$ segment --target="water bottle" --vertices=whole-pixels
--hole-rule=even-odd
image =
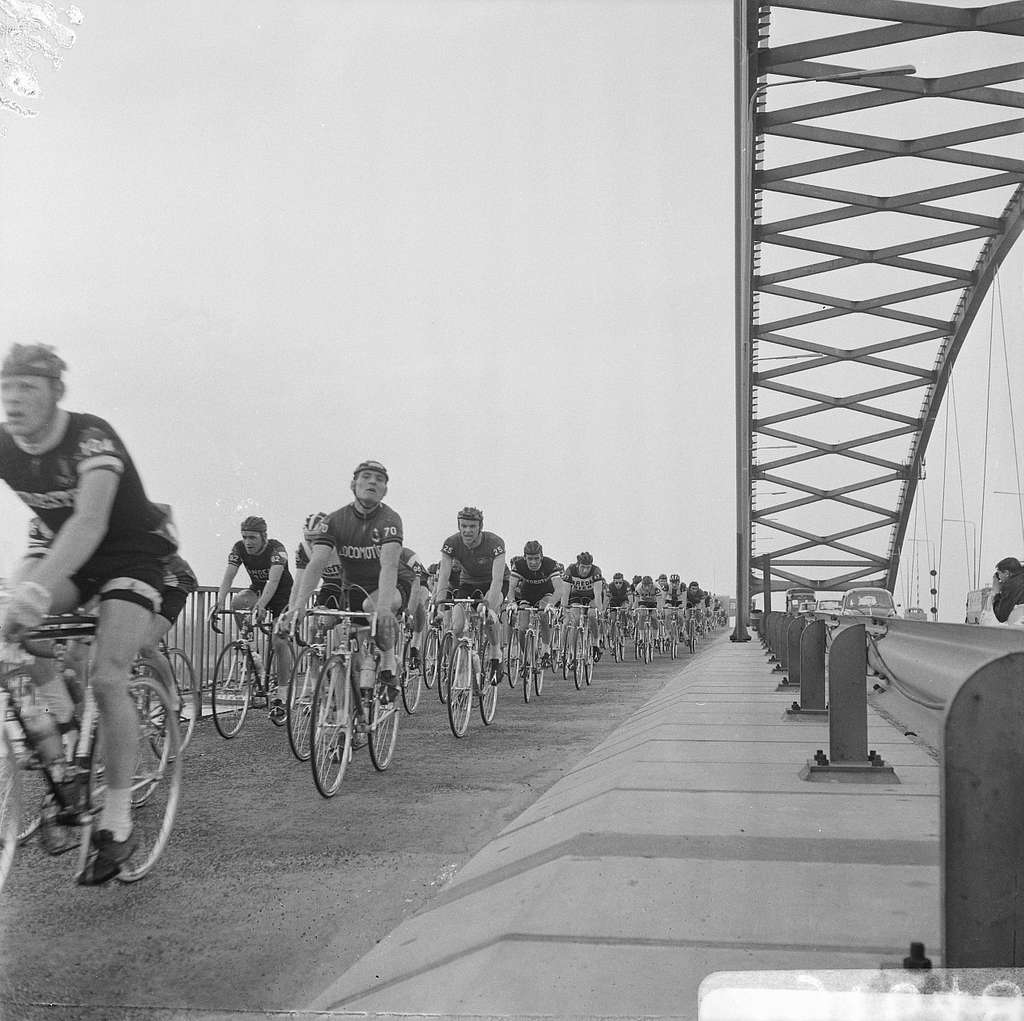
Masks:
[[[34,749],[45,766],[49,767],[55,779],[59,782],[64,779],[65,756],[63,743],[56,720],[53,715],[38,705],[28,705],[21,709],[22,725],[31,738]]]

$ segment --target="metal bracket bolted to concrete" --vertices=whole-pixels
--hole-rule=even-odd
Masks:
[[[783,678],[776,690],[781,691],[791,690],[800,687],[800,673],[801,669],[800,650],[801,636],[807,624],[807,618],[801,617],[788,617],[786,627],[783,635],[786,651],[786,661],[789,671],[788,676]]]
[[[867,703],[866,680],[867,660],[865,625],[857,624],[839,631],[832,640],[828,658],[829,696],[829,756],[818,750],[814,758],[808,761],[799,774],[801,779],[812,781],[836,781],[895,784],[899,782],[894,770],[873,750],[869,753],[867,745]]]
[[[800,702],[794,702],[791,708],[785,711],[784,719],[819,720],[828,714],[825,699],[825,660],[826,624],[824,620],[813,620],[808,622],[801,635],[799,652]]]

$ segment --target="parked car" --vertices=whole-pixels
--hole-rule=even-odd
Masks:
[[[840,615],[854,615],[880,617],[896,617],[897,613],[892,594],[885,589],[872,587],[850,589],[845,592],[843,598],[840,611]]]
[[[829,614],[834,615],[839,613],[841,608],[841,600],[837,599],[828,598],[817,601],[817,612],[821,614]]]

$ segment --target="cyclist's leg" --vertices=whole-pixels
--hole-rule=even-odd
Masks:
[[[550,653],[551,625],[551,612],[547,609],[554,604],[556,598],[554,593],[548,593],[541,597],[537,604],[541,611],[539,631],[540,649],[541,658]]]
[[[374,642],[381,653],[381,673],[388,687],[392,692],[397,691],[397,682],[398,670],[395,649],[399,624],[393,615],[384,624],[379,620]],[[396,588],[396,592],[390,608],[393,614],[399,614],[407,603],[410,593],[408,584],[399,578]],[[369,614],[377,609],[378,592],[374,591],[367,596],[363,603],[362,609]]]
[[[587,615],[588,619],[588,630],[595,661],[600,659],[601,654],[599,632],[599,624],[597,608],[595,603],[592,600],[588,605],[590,608]]]

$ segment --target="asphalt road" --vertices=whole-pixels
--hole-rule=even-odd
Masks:
[[[582,691],[549,673],[542,697],[526,705],[519,691],[502,684],[496,720],[486,729],[475,711],[466,739],[452,737],[444,708],[428,690],[415,717],[402,716],[395,759],[387,773],[376,773],[365,750],[358,752],[335,799],[324,800],[313,787],[309,766],[291,756],[285,731],[270,725],[264,709],[249,717],[239,738],[223,741],[207,719],[201,723],[186,754],[183,798],[171,844],[153,875],[137,884],[88,889],[72,885],[73,855],[50,859],[34,843],[23,848],[0,899],[0,1021],[43,1018],[181,1018],[212,1012],[299,1010],[404,919],[427,904],[466,861],[662,687],[671,674],[690,659],[661,657],[639,670],[628,651],[626,663],[614,665],[606,655],[596,667],[593,686]]]

